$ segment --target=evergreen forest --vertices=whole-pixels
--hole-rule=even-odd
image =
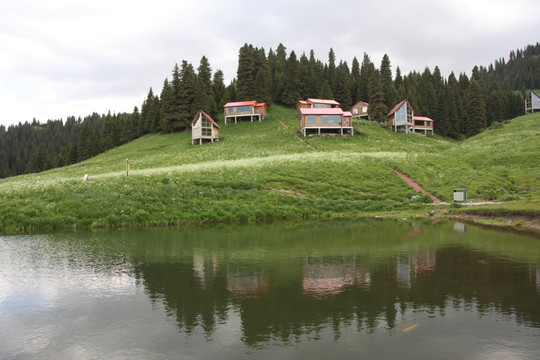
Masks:
[[[226,86],[223,72],[219,69],[214,72],[207,58],[203,55],[197,68],[185,60],[173,67],[170,78],[165,78],[160,94],[150,88],[140,108],[136,106],[131,113],[98,114],[94,113],[83,118],[73,116],[63,120],[48,120],[45,124],[35,120],[7,127],[0,125],[0,178],[38,172],[79,162],[150,133],[186,131],[197,110],[202,109],[214,117],[218,117],[224,104],[231,101],[251,100],[294,107],[299,99],[324,98],[337,100],[345,111],[359,100],[370,103],[369,112],[370,120],[381,123],[386,120],[386,114],[403,99],[408,99],[417,115],[431,117],[434,121],[436,134],[457,139],[462,139],[478,134],[494,123],[519,116],[524,114],[524,98],[530,89],[540,89],[540,43],[510,52],[508,59],[500,58],[487,67],[475,65],[470,76],[464,73],[450,75],[445,79],[437,66],[433,69],[425,68],[423,72],[401,73],[399,66],[393,70],[389,55],[384,55],[380,62],[374,62],[365,52],[360,59],[354,57],[349,67],[348,61],[337,60],[334,51],[330,49],[326,61],[317,60],[313,50],[298,56],[294,51],[288,52],[283,43],[268,51],[246,44],[239,49],[237,76]]]

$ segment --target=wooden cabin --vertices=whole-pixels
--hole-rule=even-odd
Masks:
[[[387,126],[397,132],[399,127],[404,128],[406,134],[413,131],[414,127],[413,117],[414,115],[414,111],[408,100],[403,100],[392,109],[387,116]]]
[[[192,131],[192,146],[198,139],[201,146],[204,140],[212,142],[219,140],[219,125],[207,114],[203,111],[199,110],[191,123]]]
[[[299,113],[299,109],[302,108],[310,108],[311,106],[307,101],[303,100],[299,100],[296,105],[297,113]]]
[[[533,90],[531,90],[527,96],[525,100],[525,114],[528,114],[533,113],[537,111],[540,111],[540,95],[539,95]]]
[[[415,133],[420,132],[424,132],[424,136],[426,136],[428,131],[431,131],[431,135],[433,136],[433,132],[434,128],[433,123],[433,119],[432,119],[428,117],[417,116],[413,116],[414,125],[413,130]]]
[[[255,108],[255,113],[260,115],[263,118],[261,119],[266,119],[268,115],[268,111],[266,103],[256,103]]]
[[[362,117],[368,118],[368,110],[369,104],[366,102],[362,101],[358,101],[358,102],[353,105],[352,104],[351,110],[353,117],[353,118],[357,118]]]
[[[228,120],[234,120],[235,125],[238,120],[248,120],[248,119],[252,122],[255,120],[261,121],[267,117],[267,107],[265,103],[259,103],[256,101],[244,101],[240,102],[230,102],[224,105],[224,112],[225,126]]]
[[[352,113],[343,111],[340,107],[336,108],[299,108],[299,128],[303,135],[306,136],[310,130],[316,131],[317,135],[321,135],[321,131],[337,131],[342,135],[347,132],[353,135],[352,118]]]
[[[340,103],[334,100],[324,99],[320,99],[308,98],[307,101],[308,107],[315,108],[338,108],[340,107]]]
[[[309,98],[306,100],[299,100],[296,107],[297,109],[297,115],[300,120],[301,116],[300,109],[305,108],[340,108],[340,105],[338,101],[327,99],[319,99]]]

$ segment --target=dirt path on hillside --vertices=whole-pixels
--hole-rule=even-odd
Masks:
[[[443,202],[440,199],[433,195],[429,193],[417,183],[409,177],[407,175],[403,174],[391,167],[389,167],[389,169],[397,174],[405,180],[414,190],[419,191],[430,196],[430,197],[434,203],[439,203]]]
[[[303,139],[295,132],[291,129],[281,120],[278,121],[282,124],[283,128],[284,127],[288,130],[294,135],[302,142],[309,147],[315,151],[319,151],[316,148],[309,144]]]

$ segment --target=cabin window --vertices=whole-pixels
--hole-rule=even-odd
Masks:
[[[322,123],[329,124],[339,124],[341,120],[341,119],[340,115],[322,115]]]
[[[395,124],[399,124],[412,123],[413,121],[413,115],[412,108],[406,103],[405,103],[396,111],[395,116]]]
[[[237,112],[240,113],[245,112],[249,112],[251,111],[251,107],[249,106],[239,106],[237,107],[236,108]]]
[[[202,117],[201,122],[201,135],[204,136],[211,136],[212,134],[212,125],[210,121],[205,117]]]
[[[316,122],[316,116],[314,115],[308,115],[308,123],[311,124],[315,124]]]
[[[367,113],[367,108],[365,105],[363,108],[362,106],[362,111],[363,113]]]
[[[229,107],[228,106],[227,111],[229,114],[234,112],[234,108],[233,107]]]
[[[315,105],[314,103],[314,108],[327,108],[330,107],[326,104],[323,104],[317,103]]]
[[[353,114],[358,114],[358,108],[353,108]]]

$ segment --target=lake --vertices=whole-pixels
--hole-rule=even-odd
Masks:
[[[298,359],[540,359],[540,239],[512,233],[495,231],[453,222],[431,222],[426,219],[395,221],[373,219],[259,223],[128,230],[61,232],[0,237],[0,358],[5,359]]]

